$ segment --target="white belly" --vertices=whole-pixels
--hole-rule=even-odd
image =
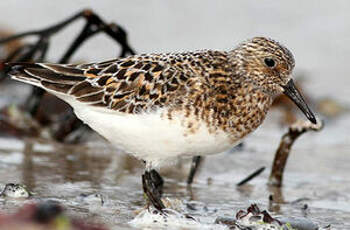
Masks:
[[[183,116],[178,114],[171,120],[161,117],[162,111],[142,114],[125,114],[107,109],[83,105],[79,102],[67,101],[73,106],[74,110],[78,117],[119,149],[136,157],[150,163],[154,166],[165,163],[170,163],[172,159],[181,156],[186,156],[205,155],[219,153],[232,148],[236,143],[232,143],[227,134],[222,131],[214,133],[209,133],[207,126],[204,122],[196,124],[197,130],[191,133],[183,123]]]

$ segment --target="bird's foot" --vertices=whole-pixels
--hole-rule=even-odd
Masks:
[[[145,172],[142,176],[142,180],[143,188],[144,193],[148,199],[148,200],[160,213],[164,213],[165,206],[161,199],[163,187],[163,180],[156,170],[153,169],[149,171],[147,169]]]

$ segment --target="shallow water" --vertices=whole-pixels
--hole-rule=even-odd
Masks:
[[[183,160],[161,171],[165,179],[165,197],[180,199],[184,204],[192,200],[196,210],[188,209],[184,210],[204,224],[212,224],[218,216],[234,216],[238,210],[245,209],[252,203],[258,203],[261,209],[267,209],[274,215],[306,217],[323,227],[331,223],[332,229],[350,229],[350,181],[348,167],[350,160],[350,146],[345,135],[330,142],[328,134],[337,131],[350,117],[345,114],[341,120],[331,122],[322,132],[305,134],[296,142],[287,165],[283,189],[279,191],[271,189],[266,185],[275,150],[278,145],[280,136],[286,131],[273,122],[279,115],[277,111],[273,111],[270,117],[260,129],[247,139],[242,150],[207,157],[193,185],[192,192],[186,190],[185,179],[189,169],[189,160]],[[144,206],[140,177],[143,166],[138,161],[115,150],[107,143],[94,134],[87,143],[78,145],[65,145],[37,139],[28,139],[0,138],[0,189],[7,183],[23,183],[35,194],[30,200],[22,200],[0,199],[2,210],[12,211],[32,200],[57,200],[65,206],[69,214],[81,218],[87,218],[94,222],[99,222],[111,227],[129,229],[133,228],[128,224]],[[261,175],[242,187],[236,187],[236,183],[261,166],[268,167]],[[101,193],[104,198],[103,206],[98,200],[90,199],[83,200],[79,194]],[[277,204],[269,205],[269,194],[286,202]]]

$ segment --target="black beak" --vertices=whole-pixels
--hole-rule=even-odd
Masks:
[[[293,80],[291,79],[285,86],[281,86],[284,88],[284,94],[288,96],[301,110],[305,115],[312,123],[317,124],[316,118],[304,100],[300,93],[295,86]]]

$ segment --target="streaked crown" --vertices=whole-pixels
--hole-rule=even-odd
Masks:
[[[272,95],[283,92],[282,86],[286,84],[290,79],[291,74],[295,64],[294,58],[291,52],[284,46],[274,40],[263,37],[257,37],[240,44],[236,49],[232,50],[230,59],[233,65],[233,72],[251,82],[258,87],[260,87],[266,92]]]

